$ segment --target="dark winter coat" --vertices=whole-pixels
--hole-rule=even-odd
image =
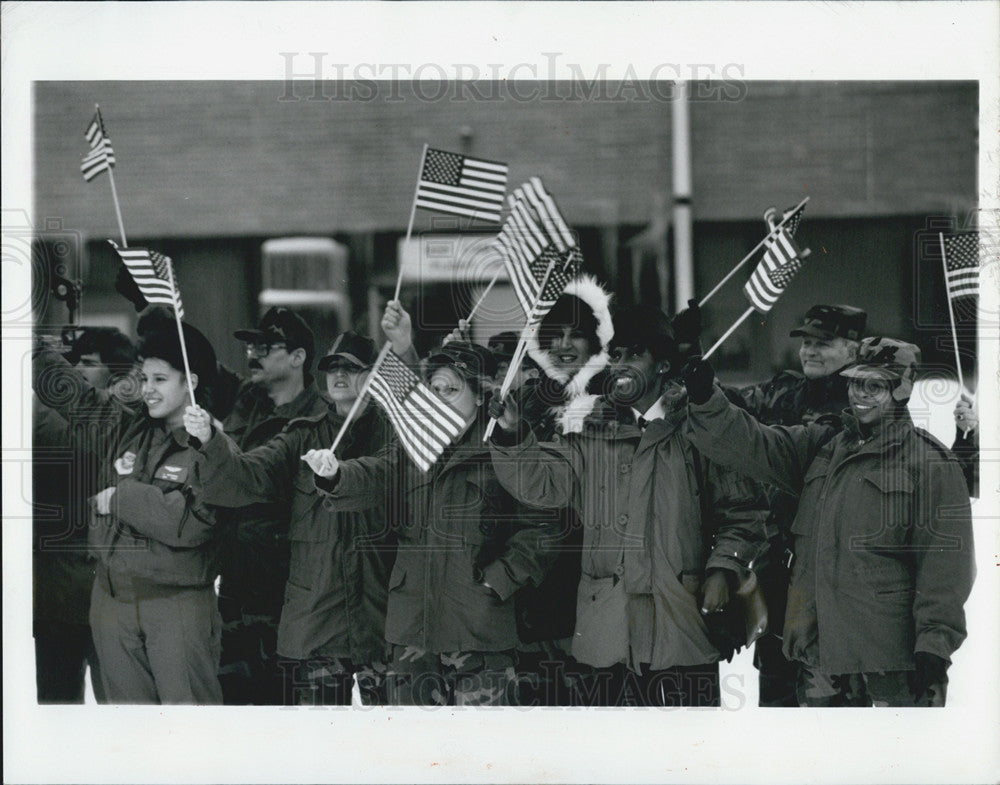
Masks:
[[[313,472],[300,457],[309,450],[330,447],[344,419],[330,407],[319,414],[292,420],[283,431],[258,448],[242,453],[225,434],[216,434],[203,448],[204,498],[214,504],[230,507],[265,504],[281,509],[289,521],[290,566],[278,628],[277,650],[280,656],[303,660],[315,657],[345,657],[359,664],[372,662],[383,654],[387,584],[393,556],[387,505],[383,503],[355,511],[332,511],[315,487]],[[392,438],[388,424],[380,412],[370,405],[349,427],[336,452],[342,460],[375,454]]]
[[[785,655],[827,674],[839,674],[913,669],[915,651],[926,651],[948,660],[966,636],[964,604],[970,592],[975,572],[969,501],[959,464],[951,453],[927,433],[914,427],[905,409],[895,419],[884,421],[874,437],[864,440],[852,415],[845,411],[843,431],[818,425],[766,427],[728,402],[718,390],[706,404],[690,406],[685,435],[707,456],[801,497],[792,529],[795,554],[783,637]]]
[[[109,516],[93,514],[89,534],[89,548],[99,561],[99,576],[110,577],[112,586],[126,584],[137,578],[159,587],[206,587],[214,581],[212,550],[215,516],[201,498],[197,450],[189,444],[184,428],[166,429],[163,422],[126,408],[104,391],[96,390],[57,353],[44,349],[37,354],[34,366],[34,388],[41,401],[66,418],[72,430],[76,422],[99,423],[105,434],[105,453],[99,469],[97,488],[116,487]]]
[[[698,456],[678,430],[683,420],[683,409],[651,422],[643,431],[603,400],[590,399],[591,410],[557,443],[540,444],[529,431],[519,443],[503,447],[504,437],[496,437],[492,446],[497,474],[504,486],[526,504],[544,507],[574,506],[583,524],[582,575],[578,589],[576,623],[572,652],[578,661],[600,668],[624,662],[637,670],[642,663],[655,669],[717,662],[720,653],[710,644],[700,610],[700,591],[707,568],[744,569],[767,548],[764,527],[766,509],[756,486]],[[569,422],[580,415],[569,412]]]
[[[555,518],[522,508],[499,484],[483,436],[483,422],[478,422],[454,445],[449,447],[427,473],[422,473],[395,445],[378,456],[342,462],[333,481],[318,480],[319,487],[327,492],[334,509],[347,510],[393,504],[393,518],[399,521],[397,557],[390,580],[385,636],[388,643],[413,646],[435,653],[462,651],[500,651],[514,649],[518,643],[513,598],[519,587],[540,582],[553,558],[547,548],[557,530]]]

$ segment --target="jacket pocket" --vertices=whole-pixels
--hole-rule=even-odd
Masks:
[[[797,511],[790,530],[792,534],[798,537],[807,537],[812,535],[821,497],[829,474],[829,462],[825,460],[815,460],[806,471],[803,481],[803,487]]]
[[[849,543],[851,548],[875,551],[893,551],[905,545],[909,538],[913,517],[914,484],[909,475],[900,467],[889,464],[887,471],[872,470],[859,477],[858,500],[860,515]]]
[[[328,540],[332,534],[332,518],[333,514],[319,508],[321,500],[310,477],[303,477],[303,472],[299,472],[293,483],[293,493],[290,512],[289,539],[301,542],[320,542]]]

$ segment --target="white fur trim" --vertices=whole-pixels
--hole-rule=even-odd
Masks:
[[[586,393],[589,382],[602,370],[607,366],[610,358],[606,351],[602,350],[599,354],[590,357],[585,365],[579,369],[567,386],[567,392],[571,399]]]
[[[575,396],[566,406],[562,408],[557,418],[557,423],[562,434],[579,433],[583,431],[583,423],[592,412],[600,396],[589,394]]]
[[[563,295],[575,296],[584,301],[592,310],[597,321],[597,336],[603,348],[607,348],[614,334],[613,322],[610,311],[611,294],[605,290],[594,276],[583,274],[569,282],[564,290]]]
[[[597,337],[601,344],[602,350],[599,354],[591,356],[585,365],[580,368],[572,378],[564,371],[556,367],[546,351],[541,348],[536,333],[532,333],[527,340],[527,353],[548,377],[567,386],[567,392],[571,398],[586,392],[587,383],[609,363],[609,357],[606,350],[614,334],[613,323],[610,311],[611,294],[602,287],[594,276],[584,274],[570,281],[562,295],[576,296],[590,307],[597,322]]]

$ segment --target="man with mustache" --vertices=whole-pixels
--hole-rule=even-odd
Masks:
[[[704,618],[723,609],[754,559],[766,549],[764,501],[751,483],[706,461],[682,436],[685,396],[677,380],[681,355],[667,316],[655,308],[635,307],[616,314],[611,350],[614,358],[603,395],[583,394],[570,401],[561,419],[561,443],[539,443],[529,424],[520,419],[514,398],[492,409],[501,427],[493,435],[492,450],[497,475],[504,487],[519,500],[534,507],[574,506],[583,524],[583,546],[572,655],[584,670],[577,681],[579,703],[587,705],[720,706],[718,661],[732,652],[721,651]]]
[[[220,677],[226,704],[282,704],[283,683],[276,656],[277,633],[289,567],[289,505],[271,501],[220,512],[218,529],[220,586],[219,606],[224,621]],[[267,311],[255,329],[236,330],[234,337],[246,344],[249,378],[240,385],[233,408],[224,420],[224,432],[245,452],[268,442],[295,419],[325,416],[328,406],[314,384],[311,371],[314,349],[314,335],[302,318],[287,308],[275,307]]]

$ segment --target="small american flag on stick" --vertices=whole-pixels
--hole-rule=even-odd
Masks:
[[[182,301],[173,276],[171,259],[157,252],[142,248],[120,248],[113,240],[109,240],[136,283],[137,287],[149,304],[163,304],[175,309],[179,318],[184,316]]]
[[[753,307],[761,313],[767,313],[778,299],[802,264],[799,251],[792,239],[782,228],[778,232],[776,237],[766,243],[764,256],[745,285],[744,292]]]
[[[539,322],[552,307],[567,285],[579,272],[582,262],[582,255],[573,236],[554,203],[538,178],[534,178],[517,189],[508,199],[510,214],[495,242],[502,256],[517,297],[529,324]]]
[[[115,163],[115,155],[109,138],[103,124],[103,120],[98,108],[85,134],[91,149],[83,159],[80,167],[84,178],[88,182],[101,173],[113,167]]]
[[[424,472],[428,471],[448,445],[462,432],[466,424],[461,416],[427,386],[393,352],[388,352],[369,381],[369,391],[373,398],[381,404],[399,436],[400,442],[414,463]]]
[[[962,297],[978,295],[979,269],[979,232],[964,232],[944,237],[944,246],[947,292],[952,301]]]
[[[508,170],[508,164],[480,159],[440,150],[429,148],[426,152],[415,198],[415,206],[438,212],[475,218],[498,223],[506,189]]]

